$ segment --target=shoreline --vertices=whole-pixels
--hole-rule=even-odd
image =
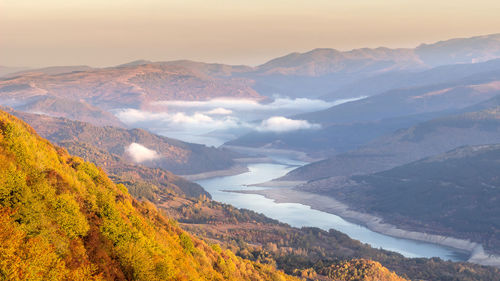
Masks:
[[[389,236],[436,244],[439,245],[449,247],[461,252],[468,252],[470,256],[467,262],[477,263],[476,264],[500,267],[500,256],[492,255],[485,253],[481,244],[468,240],[449,237],[441,235],[405,230],[401,229],[394,225],[384,223],[382,218],[372,215],[352,210],[345,204],[330,197],[323,196],[312,193],[294,190],[289,188],[274,188],[274,189],[240,191],[235,192],[243,193],[258,194],[273,200],[277,203],[297,203],[309,206],[310,208],[336,215],[344,219],[364,226],[373,231]]]

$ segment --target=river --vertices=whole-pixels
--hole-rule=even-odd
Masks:
[[[333,229],[343,232],[352,238],[368,244],[375,248],[381,248],[397,252],[407,257],[439,257],[445,260],[462,261],[467,259],[468,255],[440,245],[393,237],[374,232],[363,226],[349,222],[336,215],[312,209],[308,206],[296,203],[277,203],[272,200],[260,195],[230,192],[229,191],[267,189],[264,187],[246,186],[251,184],[262,183],[281,176],[302,163],[281,158],[279,163],[257,163],[248,165],[249,172],[237,175],[213,178],[196,181],[201,185],[211,194],[214,200],[232,205],[236,207],[252,210],[295,227],[316,227],[326,230]]]

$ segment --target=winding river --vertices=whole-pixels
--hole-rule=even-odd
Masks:
[[[257,163],[248,165],[249,172],[237,175],[213,178],[196,181],[201,185],[211,194],[214,200],[232,205],[236,207],[252,210],[295,227],[316,227],[326,230],[335,229],[348,235],[352,238],[368,244],[375,248],[381,248],[397,252],[407,257],[439,257],[445,260],[462,261],[468,259],[467,255],[446,247],[434,244],[405,239],[400,239],[374,232],[365,227],[347,221],[336,215],[312,209],[308,206],[296,203],[277,203],[272,200],[260,195],[230,192],[230,191],[266,189],[266,187],[247,186],[247,185],[265,182],[283,175],[298,165],[303,163],[281,158],[279,163]]]

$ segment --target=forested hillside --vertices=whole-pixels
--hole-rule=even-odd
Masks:
[[[0,108],[22,119],[35,129],[40,135],[57,144],[71,143],[77,142],[96,148],[123,159],[125,163],[137,163],[129,149],[132,143],[136,143],[153,151],[157,157],[145,160],[138,163],[153,168],[161,168],[177,174],[193,174],[230,168],[236,163],[232,160],[238,155],[229,151],[203,145],[184,142],[179,140],[157,135],[141,129],[126,129],[110,126],[100,127],[85,122],[75,121],[63,118],[56,118],[44,115],[33,114],[17,111],[4,107]],[[91,151],[83,152],[77,155],[92,161]],[[105,166],[105,161],[98,164]],[[82,153],[88,153],[88,158]]]
[[[72,157],[62,149],[53,146],[47,141],[37,136],[33,129],[18,119],[0,111],[0,222],[0,278],[8,280],[212,280],[292,280],[292,278],[268,266],[242,259],[216,245],[211,246],[180,229],[175,222],[165,217],[151,204],[133,199],[123,185],[113,183],[101,169],[77,157]]]
[[[461,147],[442,154],[373,174],[353,176],[342,184],[331,184],[329,188],[316,189],[305,186],[304,189],[332,196],[345,201],[354,208],[367,213],[380,215],[385,221],[408,229],[462,238],[481,243],[487,251],[499,254],[498,250],[500,243],[500,211],[499,207],[500,189],[500,144],[471,146]]]

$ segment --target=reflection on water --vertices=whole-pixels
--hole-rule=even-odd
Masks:
[[[221,177],[197,181],[201,185],[211,194],[214,200],[261,213],[269,217],[289,224],[295,227],[310,226],[328,230],[333,228],[346,234],[353,238],[369,244],[375,248],[381,248],[398,252],[407,257],[439,257],[446,260],[462,261],[467,259],[467,255],[455,251],[449,248],[433,244],[404,239],[396,238],[374,232],[362,226],[348,222],[335,215],[312,209],[308,206],[295,203],[277,203],[260,195],[229,192],[223,190],[253,190],[263,188],[246,185],[264,182],[283,175],[295,167],[282,164],[259,163],[249,165],[250,172],[234,176]],[[295,161],[293,164],[300,164]]]

